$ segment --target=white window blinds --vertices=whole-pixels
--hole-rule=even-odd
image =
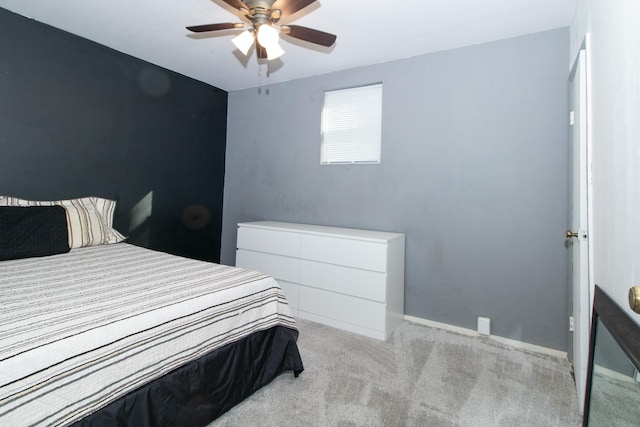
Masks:
[[[379,163],[381,150],[382,84],[366,86],[325,92],[322,124],[321,163],[326,164],[361,163]]]

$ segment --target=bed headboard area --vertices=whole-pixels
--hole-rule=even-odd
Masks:
[[[0,8],[0,94],[0,195],[32,200],[59,200],[93,196],[117,200],[114,226],[134,244],[198,259],[219,261],[225,154],[227,95],[224,91]]]

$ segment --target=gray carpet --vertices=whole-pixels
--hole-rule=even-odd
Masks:
[[[404,322],[387,343],[306,321],[299,321],[300,337],[298,343],[306,370],[296,380],[291,373],[284,374],[212,423],[211,427],[230,426],[579,426],[581,422],[574,383],[568,361],[503,345],[485,337],[472,337]]]

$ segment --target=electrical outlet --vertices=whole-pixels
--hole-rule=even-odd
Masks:
[[[574,331],[574,318],[575,317],[571,316],[569,318],[569,331],[572,332]]]
[[[486,317],[480,317],[479,315],[477,322],[477,329],[480,334],[485,335],[490,335],[490,318]]]

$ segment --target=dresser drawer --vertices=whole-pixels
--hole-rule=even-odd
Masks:
[[[300,288],[298,284],[282,280],[276,280],[282,289],[284,293],[293,315],[297,317],[297,312],[299,305],[299,288]]]
[[[357,240],[335,237],[328,237],[308,234],[301,236],[300,258],[340,265],[376,271],[383,272],[387,272],[387,245],[384,241],[379,243],[369,241]]]
[[[300,283],[313,287],[330,291],[354,296],[380,302],[386,302],[386,285],[387,275],[380,272],[353,268],[336,265],[304,260],[300,260]]]
[[[276,230],[262,229],[250,227],[241,227],[238,228],[237,241],[237,249],[249,249],[255,251],[292,256],[299,256],[300,248],[300,234],[292,232]]]
[[[300,260],[283,256],[241,249],[238,249],[236,253],[236,266],[243,268],[257,271],[272,276],[277,279],[297,283],[299,280]]]
[[[301,286],[299,296],[299,311],[317,314],[332,319],[353,324],[373,330],[381,331],[385,331],[386,322],[385,311],[386,309],[385,304],[313,288]]]

